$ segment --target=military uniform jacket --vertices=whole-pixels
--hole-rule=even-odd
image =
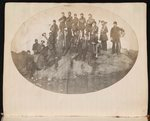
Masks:
[[[89,18],[87,21],[86,25],[86,29],[87,31],[91,31],[92,27],[92,24],[96,21],[92,18]]]
[[[66,27],[68,28],[72,28],[72,16],[68,16],[70,17],[67,17],[66,22]]]
[[[92,28],[91,35],[91,39],[92,41],[97,43],[98,37],[98,26],[93,26]]]
[[[86,19],[83,17],[79,19],[79,29],[81,30],[85,29],[85,27]]]
[[[111,38],[112,36],[112,41],[120,41],[121,34],[120,33],[121,31],[125,31],[121,28],[117,27],[113,27],[111,30],[110,35]]]
[[[59,31],[57,24],[53,24],[50,29],[52,33],[52,34],[57,35],[58,29]]]
[[[40,47],[39,43],[34,43],[32,47],[32,50],[38,52],[40,51]]]
[[[53,44],[55,44],[55,41],[52,35],[50,35],[49,39],[48,37],[47,45],[49,49],[53,49]]]
[[[78,30],[78,26],[79,20],[78,18],[74,18],[72,22],[72,27],[73,31],[77,31]]]
[[[40,51],[42,51],[45,47],[45,45],[44,44],[40,44]]]
[[[59,26],[60,30],[64,29],[65,27],[66,17],[64,16],[59,19],[60,25]]]
[[[92,35],[97,35],[98,33],[98,26],[93,26],[92,29]]]
[[[33,55],[27,54],[26,61],[27,70],[33,69],[32,68],[34,62],[34,58]]]
[[[100,40],[103,41],[107,41],[108,39],[108,38],[107,34],[108,30],[107,26],[102,26],[101,32],[100,35]]]

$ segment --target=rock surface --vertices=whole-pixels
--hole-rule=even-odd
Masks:
[[[33,80],[32,78],[28,80],[34,83],[38,86],[43,88],[57,92],[66,93],[85,93],[99,90],[107,87],[113,84],[118,81],[126,75],[135,63],[138,53],[137,51],[131,50],[122,49],[121,54],[117,55],[118,54],[111,54],[111,50],[106,51],[102,51],[102,55],[98,56],[98,58],[96,59],[91,60],[90,64],[89,62],[73,59],[72,59],[70,55],[63,56],[58,62],[58,66],[56,70],[55,65],[51,65],[53,66],[46,68],[48,69],[44,69],[37,71],[35,71]],[[25,69],[24,68],[24,61],[23,56],[21,53],[17,54],[13,52],[12,54],[14,62],[21,74]],[[71,64],[72,62],[72,66],[71,68]]]

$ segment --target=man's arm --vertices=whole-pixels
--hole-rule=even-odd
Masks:
[[[62,17],[57,21],[61,22],[63,18]]]
[[[60,31],[59,30],[58,26],[56,26],[56,32]]]
[[[34,45],[33,43],[32,50],[36,49],[34,47]]]
[[[107,25],[104,30],[104,33],[107,33],[108,31]]]
[[[113,27],[110,32],[110,37],[112,38],[113,31]]]

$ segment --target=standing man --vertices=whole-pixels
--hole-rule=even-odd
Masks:
[[[28,77],[29,79],[33,78],[33,75],[36,69],[36,65],[34,61],[34,56],[32,55],[31,54],[30,50],[27,50],[26,63],[27,79]]]
[[[44,46],[45,41],[43,40],[41,40],[40,47],[40,52],[45,48],[45,44]]]
[[[80,14],[79,25],[79,29],[81,33],[81,37],[84,37],[84,32],[85,28],[86,20],[83,13]]]
[[[76,35],[77,35],[78,30],[79,30],[78,26],[79,20],[77,17],[77,14],[75,12],[74,17],[72,21],[72,29],[74,37]]]
[[[33,44],[32,49],[34,53],[35,54],[39,54],[40,50],[40,46],[38,42],[38,39],[35,39],[35,43]]]
[[[62,16],[59,20],[60,24],[59,25],[60,32],[62,33],[64,39],[64,29],[66,25],[65,26],[66,18],[65,13],[64,12],[60,13],[62,14]]]
[[[91,41],[95,42],[96,44],[98,40],[98,27],[95,21],[94,21],[92,25],[91,34]]]
[[[57,40],[56,40],[58,35],[58,33],[57,35],[59,28],[58,30],[58,25],[56,24],[56,20],[53,20],[53,24],[50,29],[51,33],[53,37],[53,48],[56,49],[55,45]]]
[[[56,54],[56,50],[55,43],[52,32],[49,33],[49,38],[47,40],[47,45],[49,49],[50,51],[51,49],[52,54],[55,55]]]
[[[111,30],[110,35],[112,43],[112,54],[116,53],[119,54],[120,54],[121,44],[120,40],[121,36],[121,33],[124,33],[124,30],[121,28],[117,26],[117,22],[115,20],[113,23],[113,26]]]
[[[66,20],[66,33],[65,40],[66,38],[65,42],[66,40],[66,45],[64,53],[64,55],[67,53],[71,45],[72,37],[72,25],[73,19],[71,15],[71,12],[68,12],[68,16]]]
[[[49,32],[49,37],[46,36],[46,33],[43,33],[42,35],[47,41],[48,54],[46,58],[47,62],[48,65],[50,61],[55,59],[56,55],[56,50],[54,41],[52,32]]]
[[[66,20],[66,26],[68,33],[70,39],[72,35],[72,23],[73,19],[71,15],[71,12],[68,12],[68,16]]]
[[[85,37],[82,37],[81,40],[82,41],[81,45],[82,47],[81,48],[81,52],[79,54],[81,55],[81,59],[84,61],[85,61],[87,54],[88,46],[87,45],[87,41]]]
[[[96,21],[92,18],[92,14],[88,14],[88,18],[89,17],[86,23],[86,34],[90,37],[91,36],[92,26],[92,24]]]
[[[96,46],[98,42],[98,25],[97,27],[95,20],[92,25],[91,36],[91,41],[90,39],[92,46],[92,54],[96,55],[94,54],[96,54],[96,47],[98,46]]]
[[[77,15],[75,12],[74,17],[72,22],[72,26],[73,38],[74,38],[73,40],[73,44],[76,48],[79,42],[79,18],[78,20]]]
[[[107,37],[108,29],[106,25],[108,23],[104,21],[101,21],[102,26],[100,34],[100,38],[102,46],[102,50],[107,51],[107,45],[108,35]]]

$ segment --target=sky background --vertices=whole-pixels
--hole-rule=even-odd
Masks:
[[[19,52],[20,52],[23,50],[32,50],[32,46],[34,42],[35,39],[38,39],[40,43],[41,40],[45,40],[46,39],[42,37],[42,33],[49,33],[50,23],[51,25],[54,18],[56,20],[58,25],[59,25],[58,19],[61,17],[61,12],[65,12],[66,17],[69,10],[70,11],[72,12],[72,16],[75,13],[79,14],[78,15],[79,18],[80,14],[80,13],[84,13],[84,15],[86,19],[88,18],[88,14],[90,13],[94,16],[93,17],[97,22],[97,24],[99,20],[103,20],[109,22],[107,23],[108,31],[109,31],[107,35],[108,35],[108,48],[111,48],[112,44],[110,40],[110,31],[113,25],[113,21],[117,21],[118,22],[118,26],[124,29],[126,34],[125,35],[121,40],[122,48],[137,50],[138,50],[138,44],[136,36],[134,32],[128,23],[124,22],[126,21],[122,19],[118,16],[110,12],[99,7],[95,7],[88,5],[67,5],[63,6],[60,6],[52,8],[46,9],[36,14],[32,17],[25,21],[21,26],[14,37],[13,41],[12,42],[12,51]],[[99,37],[100,35],[101,24],[98,24],[99,30]],[[27,14],[29,14],[25,11],[24,10],[24,15]]]

